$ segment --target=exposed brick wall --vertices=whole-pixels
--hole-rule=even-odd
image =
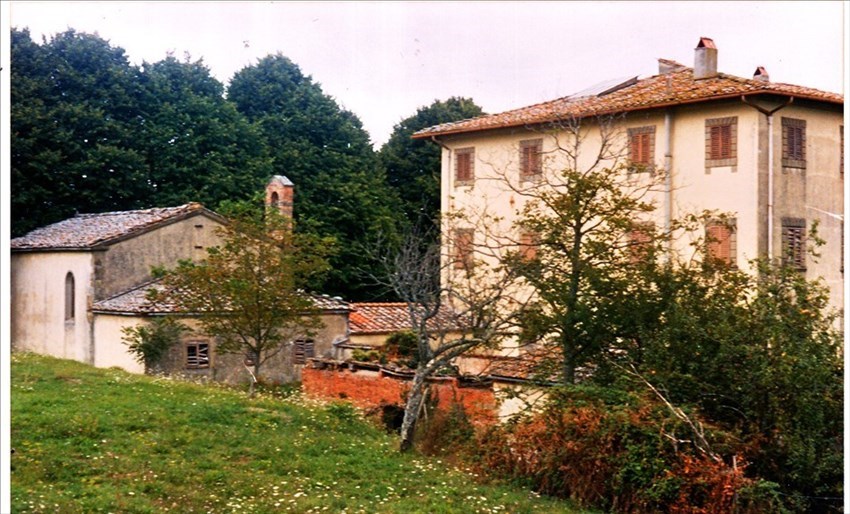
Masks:
[[[371,408],[389,404],[402,406],[410,385],[410,379],[386,374],[379,370],[371,370],[340,368],[316,369],[308,365],[302,370],[302,388],[306,394],[327,398],[348,400],[360,407]],[[492,385],[485,386],[465,387],[455,378],[440,378],[428,381],[438,400],[438,408],[446,408],[454,402],[460,402],[473,423],[478,424],[490,424],[496,421],[498,407]]]

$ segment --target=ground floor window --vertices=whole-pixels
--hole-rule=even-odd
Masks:
[[[194,369],[203,368],[208,368],[210,364],[209,353],[209,344],[204,342],[199,342],[195,341],[186,343],[186,368]]]
[[[306,359],[314,357],[314,341],[311,339],[302,339],[294,341],[294,347],[293,364],[306,364]]]

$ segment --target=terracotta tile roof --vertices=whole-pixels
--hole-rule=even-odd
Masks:
[[[673,71],[636,81],[619,89],[590,96],[569,96],[501,113],[433,126],[416,132],[412,138],[422,138],[503,128],[542,124],[568,119],[626,112],[762,94],[774,94],[843,105],[843,95],[795,85],[743,78],[722,73],[712,78],[694,80],[693,69],[672,61],[661,59],[660,63]]]
[[[109,244],[122,238],[146,231],[151,228],[197,212],[204,212],[218,219],[221,217],[206,209],[200,203],[189,203],[178,207],[156,208],[141,210],[110,212],[94,214],[79,214],[71,218],[35,230],[23,236],[11,240],[10,245],[12,251],[68,249],[87,249]]]
[[[157,279],[142,284],[131,289],[104,300],[94,303],[91,310],[95,312],[122,314],[171,314],[179,311],[172,305],[162,304],[153,305],[147,298],[149,289],[162,290],[162,285]],[[338,297],[332,297],[325,295],[310,294],[316,308],[324,312],[333,311],[347,311],[351,308],[349,304]]]
[[[405,330],[410,330],[411,326],[408,311],[408,304],[403,302],[395,303],[351,303],[353,309],[349,316],[350,330],[352,334],[375,334],[390,333]],[[431,328],[443,328],[455,326],[456,322],[448,309],[444,307],[439,314],[428,323]]]

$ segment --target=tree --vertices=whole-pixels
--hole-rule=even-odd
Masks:
[[[650,195],[663,184],[663,172],[637,173],[622,160],[622,149],[618,146],[613,117],[595,119],[595,127],[601,135],[599,143],[586,155],[580,155],[587,147],[587,128],[578,119],[560,122],[549,135],[555,142],[563,167],[556,173],[541,175],[540,180],[526,183],[501,177],[511,191],[526,200],[515,227],[528,237],[527,241],[509,240],[502,244],[519,249],[508,254],[504,262],[505,266],[520,277],[533,291],[533,299],[523,317],[523,340],[551,347],[559,362],[561,379],[566,384],[574,384],[577,368],[594,362],[618,335],[615,326],[606,315],[605,305],[615,305],[629,297],[635,284],[633,277],[640,263],[655,258],[666,236],[645,221],[655,208]],[[524,247],[534,247],[534,256],[530,258]]]
[[[322,237],[333,237],[337,243],[338,253],[330,258],[331,268],[323,290],[349,298],[376,298],[380,293],[363,285],[358,270],[374,268],[376,263],[367,259],[362,249],[373,234],[380,233],[394,240],[399,217],[393,206],[399,204],[396,195],[388,187],[371,148],[368,135],[355,115],[341,108],[290,60],[279,54],[268,56],[236,73],[228,88],[228,100],[258,127],[269,150],[274,173],[286,175],[297,185],[297,199],[294,211],[297,230]]]
[[[134,69],[129,63],[123,50],[98,37],[69,30],[40,45],[33,43],[27,30],[13,30],[11,50],[11,113],[12,222],[13,234],[20,235],[35,227],[68,217],[76,211],[93,212],[142,207],[146,196],[145,161],[135,147],[135,128],[139,121],[138,92]]]
[[[138,77],[142,93],[141,111],[144,121],[138,128],[139,150],[147,162],[147,184],[151,191],[146,201],[152,205],[175,205],[195,201],[217,208],[223,201],[247,200],[272,175],[271,162],[258,129],[236,110],[235,106],[224,99],[224,86],[212,76],[202,61],[180,61],[170,56],[154,64],[144,63]]]
[[[513,302],[512,287],[513,277],[502,270],[476,265],[470,258],[462,268],[455,260],[441,252],[441,246],[434,236],[415,228],[407,232],[401,244],[391,249],[384,248],[379,259],[384,269],[372,276],[381,286],[390,288],[406,304],[411,331],[413,335],[413,360],[416,366],[410,390],[407,395],[401,429],[400,450],[404,452],[412,448],[414,432],[425,402],[428,379],[453,364],[456,358],[475,349],[495,348],[516,328],[515,313],[507,307]]]
[[[408,222],[412,225],[422,224],[427,220],[436,221],[440,211],[440,173],[441,149],[429,141],[411,139],[413,133],[424,128],[483,115],[482,109],[470,98],[452,97],[444,101],[435,101],[429,106],[419,108],[415,114],[403,120],[396,125],[388,141],[384,144],[379,153],[379,159],[385,171],[388,183],[396,191],[402,202],[402,209]]]
[[[250,392],[252,396],[263,364],[283,350],[295,337],[308,335],[321,325],[312,298],[300,288],[315,275],[327,270],[325,241],[319,241],[292,233],[289,220],[270,210],[264,214],[260,212],[242,213],[221,229],[222,245],[208,249],[206,260],[200,262],[182,261],[172,270],[157,270],[162,279],[162,288],[152,290],[152,301],[170,306],[180,313],[196,315],[204,332],[217,338],[217,350],[224,353],[245,354],[247,365],[253,366]]]
[[[188,331],[188,327],[171,317],[155,317],[146,323],[138,326],[124,327],[122,341],[128,348],[129,352],[135,356],[137,361],[144,365],[146,374],[152,372],[171,347],[178,343],[182,333]]]

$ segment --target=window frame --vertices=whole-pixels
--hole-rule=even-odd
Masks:
[[[631,128],[627,129],[629,149],[629,170],[633,172],[652,172],[655,168],[655,140],[656,128],[653,124],[652,126],[647,126]]]
[[[74,322],[75,318],[75,305],[76,297],[75,278],[73,272],[68,271],[65,276],[64,303],[64,320],[67,322]]]
[[[293,347],[292,362],[296,365],[306,365],[308,359],[315,357],[315,340],[311,338],[300,338],[293,341]]]
[[[461,185],[469,185],[473,183],[475,179],[475,168],[474,164],[475,158],[475,147],[465,147],[453,150],[455,158],[454,163],[454,182],[456,186]],[[461,177],[461,161],[465,162],[464,169],[465,167],[466,177]]]
[[[783,117],[781,119],[782,131],[782,166],[786,168],[806,169],[806,120]]]
[[[737,219],[733,218],[724,220],[711,220],[706,223],[705,228],[705,244],[706,242],[705,256],[715,262],[720,262],[733,268],[737,267]],[[718,237],[711,232],[725,231],[726,233]],[[727,245],[726,252],[728,252],[727,256],[722,256],[724,244]]]
[[[737,165],[737,154],[738,116],[733,117],[713,118],[705,120],[705,165],[707,172],[713,167],[724,167],[729,166],[733,167]]]
[[[802,218],[782,218],[781,233],[781,246],[782,250],[781,261],[783,266],[789,266],[797,271],[805,272],[807,268],[806,263],[806,243],[807,239],[806,224],[806,220]]]
[[[539,179],[542,175],[543,171],[543,138],[537,138],[535,139],[521,140],[519,143],[519,169],[520,180],[526,181]],[[533,155],[532,163],[528,162]]]
[[[192,340],[184,343],[184,369],[209,369],[211,366],[211,346],[208,341]],[[190,348],[195,348],[195,358],[197,362],[191,363]],[[202,348],[203,346],[207,355],[203,356]]]
[[[474,229],[470,228],[458,228],[453,231],[452,238],[452,267],[459,270],[463,269],[470,270],[473,264],[474,244]]]

